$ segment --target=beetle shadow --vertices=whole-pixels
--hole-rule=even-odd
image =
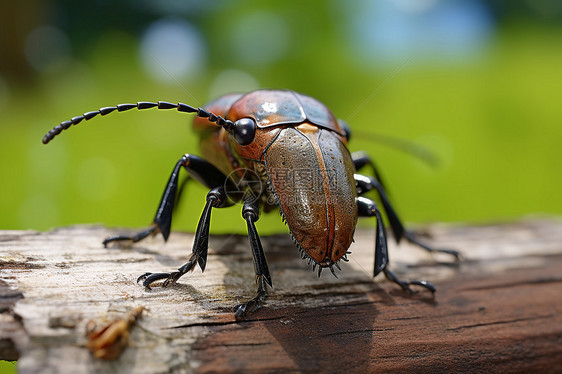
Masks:
[[[366,371],[373,366],[372,352],[385,342],[376,336],[394,328],[387,320],[387,326],[380,326],[380,308],[398,304],[396,297],[404,296],[401,290],[388,292],[360,270],[347,266],[339,273],[340,279],[335,279],[328,270],[318,281],[316,274],[306,270],[306,263],[302,260],[288,235],[273,235],[261,237],[275,287],[270,292],[265,305],[238,325],[243,326],[251,325],[259,329],[247,328],[231,331],[219,331],[198,341],[204,346],[225,340],[245,342],[246,347],[231,348],[232,357],[221,357],[228,362],[244,356],[242,349],[247,349],[248,341],[258,341],[251,344],[251,357],[268,357],[272,366],[308,372],[332,372],[338,368]],[[227,266],[227,272],[224,279],[227,293],[235,295],[243,301],[255,295],[252,259],[247,237],[214,237],[212,243],[220,260]],[[418,300],[432,303],[434,299],[414,296]],[[208,356],[197,358],[204,361],[216,359]],[[229,260],[228,256],[237,256],[236,261]],[[272,352],[277,350],[283,352],[273,356]],[[241,276],[245,284],[241,287]]]

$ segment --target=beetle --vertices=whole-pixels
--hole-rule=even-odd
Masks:
[[[318,277],[326,267],[337,277],[334,268],[341,270],[338,262],[347,260],[358,217],[372,217],[376,219],[374,278],[380,273],[406,291],[413,292],[411,286],[420,286],[434,294],[435,288],[431,283],[421,280],[402,281],[390,270],[386,232],[380,210],[376,203],[362,195],[372,190],[378,193],[396,241],[405,239],[430,252],[444,252],[459,260],[459,252],[448,249],[435,249],[420,241],[413,232],[407,231],[388,198],[378,170],[369,156],[361,152],[351,154],[348,148],[351,132],[348,123],[337,119],[326,106],[312,97],[289,90],[258,90],[243,94],[227,94],[199,108],[182,103],[159,102],[140,102],[101,108],[70,119],[53,128],[43,138],[44,145],[71,126],[99,115],[103,116],[115,111],[121,112],[136,108],[176,109],[181,112],[194,113],[193,129],[199,137],[202,157],[186,153],[176,162],[165,188],[151,226],[133,235],[120,235],[107,238],[102,242],[105,246],[113,242],[137,242],[151,235],[162,234],[166,241],[170,233],[173,209],[179,194],[178,184],[180,169],[185,169],[190,176],[209,188],[202,214],[197,227],[191,254],[187,262],[176,271],[168,273],[145,273],[136,280],[148,288],[156,281],[164,280],[163,286],[169,286],[198,265],[203,272],[206,266],[211,212],[215,208],[224,208],[239,202],[243,204],[242,217],[246,222],[256,275],[257,295],[248,301],[238,305],[234,308],[236,318],[243,318],[263,305],[272,282],[267,262],[255,224],[260,216],[260,211],[269,212],[278,208],[303,259],[307,260],[313,271],[318,267]],[[367,167],[372,170],[372,176],[356,174]],[[228,191],[238,191],[243,193],[233,194]]]

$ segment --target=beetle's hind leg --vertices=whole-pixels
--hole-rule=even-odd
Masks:
[[[264,302],[267,296],[267,284],[272,288],[272,283],[265,255],[254,223],[259,219],[259,198],[252,201],[249,200],[244,203],[242,214],[247,223],[248,232],[253,258],[257,287],[257,295],[250,300],[235,307],[235,315],[236,319],[241,319],[245,317],[250,313],[260,308]]]
[[[106,238],[103,242],[105,247],[112,242],[122,242],[135,243],[151,235],[162,234],[166,241],[169,237],[173,213],[174,209],[178,202],[185,183],[191,179],[185,178],[182,183],[178,183],[179,179],[180,170],[182,166],[189,172],[189,176],[197,179],[209,188],[214,188],[225,184],[226,176],[215,167],[207,161],[199,157],[190,154],[186,154],[176,162],[166,186],[152,223],[149,227],[133,235],[119,235]]]
[[[362,195],[374,189],[377,191],[385,211],[390,223],[391,228],[397,243],[403,238],[414,244],[415,244],[429,252],[436,253],[444,253],[453,256],[457,262],[461,260],[461,255],[458,251],[451,249],[443,249],[433,248],[418,239],[414,233],[405,229],[398,215],[390,202],[380,178],[380,174],[373,163],[368,156],[362,153],[353,153],[353,161],[357,171],[367,165],[371,166],[376,177],[375,178],[358,174],[354,175],[357,185],[357,191],[358,195]]]
[[[386,233],[380,212],[377,207],[375,202],[363,197],[359,197],[357,200],[358,212],[359,216],[366,217],[375,217],[377,221],[374,272],[374,278],[382,271],[385,275],[387,279],[399,285],[404,290],[413,293],[413,291],[410,286],[414,285],[423,287],[434,293],[436,288],[430,283],[426,281],[413,280],[407,281],[400,280],[388,267],[389,260]]]

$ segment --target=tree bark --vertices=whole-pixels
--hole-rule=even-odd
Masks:
[[[122,373],[213,372],[499,372],[562,372],[562,221],[551,219],[482,226],[457,226],[435,225],[422,228],[434,246],[461,250],[466,260],[454,267],[447,256],[431,255],[405,242],[397,246],[390,243],[390,267],[403,279],[425,279],[438,288],[435,297],[423,289],[411,296],[380,276],[372,281],[374,230],[357,229],[347,264],[342,262],[338,280],[325,270],[319,279],[299,256],[288,235],[261,237],[274,283],[265,306],[243,321],[236,321],[231,308],[255,296],[256,288],[251,252],[246,236],[212,236],[205,274],[198,269],[167,288],[155,286],[149,291],[135,281],[144,272],[174,271],[188,259],[194,235],[174,232],[165,246],[161,237],[151,238],[129,247],[104,248],[101,241],[107,236],[128,231],[98,227],[68,227],[45,232],[23,231],[0,231],[0,359],[17,360],[20,373],[75,373],[108,372]],[[88,349],[87,326],[91,320],[101,327],[141,306],[147,308],[132,327],[123,353],[113,361],[97,359]]]

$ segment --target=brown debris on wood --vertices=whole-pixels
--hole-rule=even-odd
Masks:
[[[87,347],[92,353],[95,358],[107,360],[113,360],[119,357],[124,349],[129,345],[130,330],[137,320],[142,314],[144,307],[140,306],[132,310],[123,318],[119,318],[99,328],[94,321],[90,321],[86,327],[88,331],[87,335],[88,339]]]

